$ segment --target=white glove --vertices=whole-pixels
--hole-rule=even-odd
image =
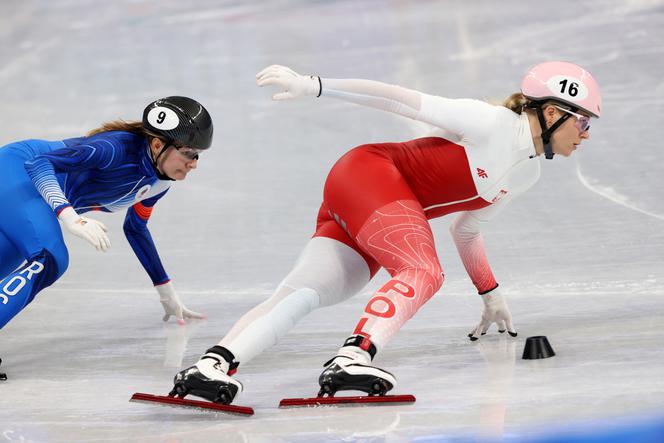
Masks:
[[[165,313],[162,321],[167,321],[171,316],[175,316],[179,325],[184,325],[184,318],[204,319],[207,317],[203,314],[199,313],[190,310],[186,308],[179,298],[174,288],[173,284],[169,280],[169,282],[161,285],[155,286],[160,296],[160,301],[164,309]]]
[[[110,248],[110,241],[106,233],[108,229],[102,222],[78,215],[72,207],[68,207],[61,211],[58,217],[60,221],[64,224],[68,231],[77,236],[86,240],[98,250],[104,252]]]
[[[278,65],[272,65],[259,72],[256,76],[258,86],[275,85],[283,89],[284,91],[273,95],[272,100],[279,100],[292,99],[302,96],[320,96],[322,87],[320,77],[316,76],[304,76],[297,73],[287,67]]]
[[[503,297],[498,288],[497,288],[481,296],[485,305],[481,320],[477,327],[467,335],[471,341],[479,340],[480,335],[485,335],[488,329],[492,323],[496,323],[500,333],[504,333],[506,329],[511,337],[516,337],[517,333],[512,323],[512,317],[508,307]]]

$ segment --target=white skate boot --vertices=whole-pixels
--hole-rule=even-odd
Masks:
[[[243,385],[229,376],[234,373],[238,365],[234,360],[233,354],[225,348],[219,346],[215,346],[207,351],[195,365],[180,372],[174,377],[174,387],[169,396],[176,396],[183,398],[188,394],[204,398],[215,403],[230,404],[238,393],[243,391]]]
[[[397,385],[394,375],[382,369],[370,365],[372,359],[376,352],[375,346],[366,338],[359,336],[349,338],[336,356],[325,364],[325,368],[319,378],[320,391],[317,396],[321,397],[326,394],[331,397],[338,391],[345,390],[358,390],[366,393],[370,396],[383,396]]]

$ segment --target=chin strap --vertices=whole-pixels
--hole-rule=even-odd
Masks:
[[[157,165],[159,159],[166,151],[171,145],[168,141],[163,147],[156,157],[153,157],[152,151],[148,143],[148,148],[152,162],[154,168],[157,174],[157,176],[160,180],[164,180],[175,181],[175,180],[165,174],[161,172]]]
[[[571,115],[566,113],[553,124],[550,128],[546,129],[546,122],[544,117],[542,108],[543,104],[542,102],[532,102],[526,107],[536,110],[537,115],[541,129],[541,135],[543,143],[545,156],[546,159],[553,159],[554,155],[550,140],[552,133],[566,121]],[[574,107],[573,112],[578,111]]]

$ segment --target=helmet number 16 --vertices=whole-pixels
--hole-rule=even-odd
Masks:
[[[561,90],[559,91],[563,94],[567,94],[573,97],[577,96],[578,92],[578,83],[573,82],[569,82],[569,88],[568,85],[568,81],[569,80],[565,79],[561,81],[560,80],[559,85],[561,85]]]

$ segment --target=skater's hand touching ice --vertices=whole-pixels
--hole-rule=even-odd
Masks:
[[[275,85],[283,91],[272,95],[273,100],[283,100],[296,98],[302,96],[320,96],[321,92],[321,84],[320,77],[316,76],[304,76],[299,74],[287,67],[278,65],[272,65],[259,72],[256,76],[258,86]]]
[[[499,332],[503,333],[507,330],[510,336],[516,337],[517,333],[512,323],[512,317],[506,302],[503,297],[498,288],[497,288],[481,296],[484,303],[484,309],[480,323],[468,335],[471,341],[479,340],[480,335],[485,335],[491,324],[496,323]]]
[[[156,286],[156,288],[160,296],[160,301],[164,309],[165,313],[162,321],[168,321],[171,316],[175,316],[179,324],[184,325],[184,319],[205,319],[206,315],[187,309],[179,298],[171,281],[167,283]]]

